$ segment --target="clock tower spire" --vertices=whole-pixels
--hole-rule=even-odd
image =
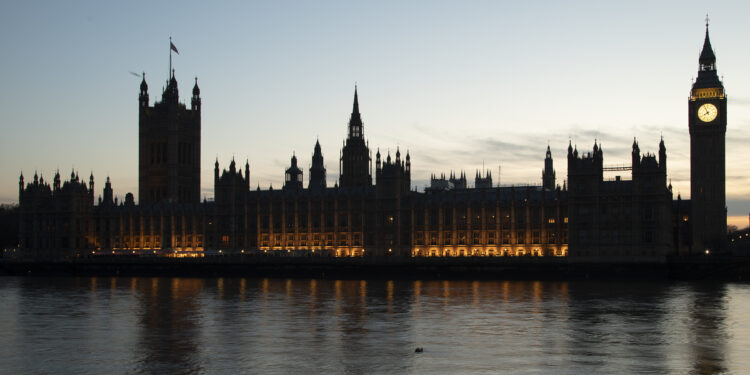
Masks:
[[[706,253],[710,254],[726,250],[726,221],[727,217],[725,183],[725,138],[727,122],[727,100],[723,84],[718,76],[716,68],[716,58],[710,42],[707,17],[704,43],[699,58],[699,72],[691,90],[688,104],[691,170],[691,218],[692,235],[691,254]]]

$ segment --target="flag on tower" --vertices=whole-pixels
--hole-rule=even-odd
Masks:
[[[174,44],[170,41],[170,46],[171,50],[178,54],[179,54],[178,50]]]

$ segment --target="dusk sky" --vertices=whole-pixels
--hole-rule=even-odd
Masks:
[[[213,165],[216,158],[224,169],[233,157],[239,162],[250,161],[252,187],[280,187],[292,154],[296,153],[307,180],[313,146],[319,137],[331,186],[338,180],[338,161],[357,83],[365,134],[373,154],[408,150],[412,158],[412,185],[421,191],[429,182],[430,175],[464,170],[473,186],[474,173],[484,165],[501,184],[540,184],[545,148],[551,146],[559,185],[566,179],[566,150],[570,139],[580,152],[592,149],[595,139],[603,144],[604,164],[629,164],[633,137],[637,137],[642,152],[656,152],[662,134],[668,152],[668,174],[676,193],[689,198],[689,143],[687,101],[705,31],[704,18],[709,13],[711,40],[728,95],[727,162],[727,201],[731,225],[747,226],[750,209],[750,27],[750,3],[738,1],[610,2],[393,1],[221,2],[79,2],[3,1],[0,5],[0,45],[3,51],[0,77],[1,174],[0,203],[17,203],[19,172],[31,181],[35,171],[50,181],[58,168],[65,179],[74,167],[86,180],[93,170],[98,197],[107,175],[111,177],[116,197],[137,191],[139,78],[130,73],[145,72],[151,100],[159,99],[168,74],[170,35],[180,53],[172,57],[182,101],[188,103],[195,75],[202,95],[202,196],[213,197]]]

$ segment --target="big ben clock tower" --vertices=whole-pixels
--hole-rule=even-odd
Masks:
[[[716,72],[716,58],[710,43],[707,21],[704,44],[699,59],[699,70],[697,78],[692,87],[688,104],[689,115],[691,177],[691,213],[692,235],[691,254],[720,252],[726,249],[726,220],[727,216],[725,190],[725,138],[727,122],[727,100],[723,84]]]

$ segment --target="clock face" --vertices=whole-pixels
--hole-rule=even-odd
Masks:
[[[716,106],[710,103],[702,104],[698,109],[698,117],[701,121],[706,122],[711,122],[716,118],[718,114],[718,110]]]

